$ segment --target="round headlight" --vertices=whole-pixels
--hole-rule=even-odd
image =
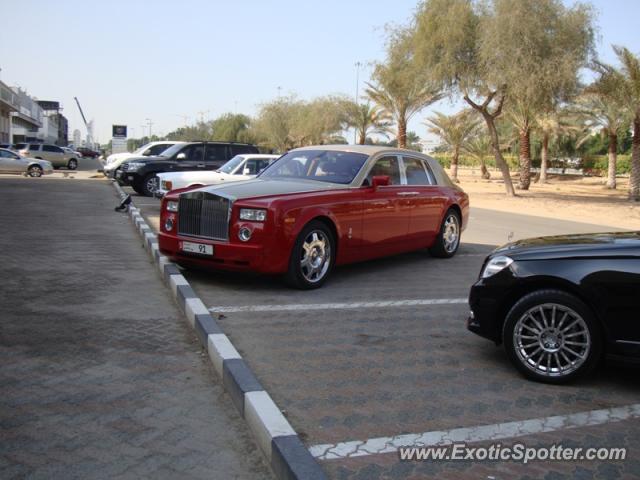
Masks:
[[[173,217],[168,217],[165,222],[165,224],[164,226],[166,231],[172,231],[174,227],[175,222]]]
[[[251,237],[252,233],[250,229],[246,227],[241,227],[238,233],[238,237],[241,241],[245,242],[249,240]]]

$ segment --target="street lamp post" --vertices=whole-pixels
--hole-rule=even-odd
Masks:
[[[355,98],[355,102],[356,106],[358,105],[359,89],[359,71],[362,64],[359,60],[355,63],[356,71],[356,83]],[[354,127],[354,144],[358,143],[357,142],[357,127]]]
[[[151,136],[153,121],[149,118],[144,119],[147,121],[148,129],[148,134],[149,140],[151,140]]]

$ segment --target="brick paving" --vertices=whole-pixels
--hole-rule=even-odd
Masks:
[[[271,478],[270,472],[244,424],[197,345],[194,333],[190,330],[159,279],[126,216],[112,212],[117,200],[111,186],[105,181],[0,179],[0,218],[5,232],[0,237],[0,274],[3,281],[0,320],[0,478],[199,478],[242,479]]]

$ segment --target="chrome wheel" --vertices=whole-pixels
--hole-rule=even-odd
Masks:
[[[157,176],[153,175],[148,178],[147,179],[145,183],[145,189],[148,194],[152,196],[158,190],[159,186],[159,180]]]
[[[29,168],[28,173],[29,176],[34,178],[43,176],[42,175],[42,169],[36,166],[33,166]]]
[[[73,159],[70,159],[68,163],[68,169],[72,170],[76,170],[78,165],[78,164],[77,160]]]
[[[302,245],[302,257],[300,261],[300,271],[305,280],[311,283],[316,283],[323,279],[327,273],[331,264],[331,243],[325,232],[318,230],[311,230],[305,238]]]
[[[544,303],[533,307],[526,311],[517,321],[513,330],[513,343],[515,352],[521,363],[533,372],[539,375],[551,377],[560,377],[568,375],[579,369],[588,358],[592,345],[591,335],[586,322],[577,312],[566,306],[554,303]]]
[[[458,217],[454,214],[449,214],[445,221],[442,232],[443,238],[443,244],[444,248],[447,253],[452,253],[457,249],[460,237],[460,230]]]

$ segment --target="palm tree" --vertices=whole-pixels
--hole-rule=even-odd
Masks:
[[[474,136],[462,145],[462,149],[473,158],[477,159],[480,165],[482,178],[487,180],[491,178],[491,175],[486,166],[485,160],[487,156],[491,155],[492,150],[491,139],[486,134],[482,133]]]
[[[541,162],[541,166],[539,179],[539,183],[546,183],[547,177],[549,150],[550,141],[555,137],[559,137],[563,135],[577,132],[580,128],[574,124],[578,119],[568,117],[567,111],[549,111],[540,114],[535,118],[536,128],[542,135]]]
[[[436,111],[433,116],[429,117],[425,123],[428,127],[428,131],[438,136],[445,145],[452,151],[451,172],[451,176],[454,181],[458,183],[458,162],[460,150],[469,139],[477,131],[479,124],[479,120],[475,112],[471,110],[463,110],[453,115],[446,115]]]
[[[386,136],[392,124],[391,116],[385,110],[375,107],[370,102],[359,104],[351,101],[346,103],[345,108],[346,119],[345,123],[348,128],[354,128],[358,136],[358,144],[365,145],[367,137],[370,133],[377,134],[381,134]]]

